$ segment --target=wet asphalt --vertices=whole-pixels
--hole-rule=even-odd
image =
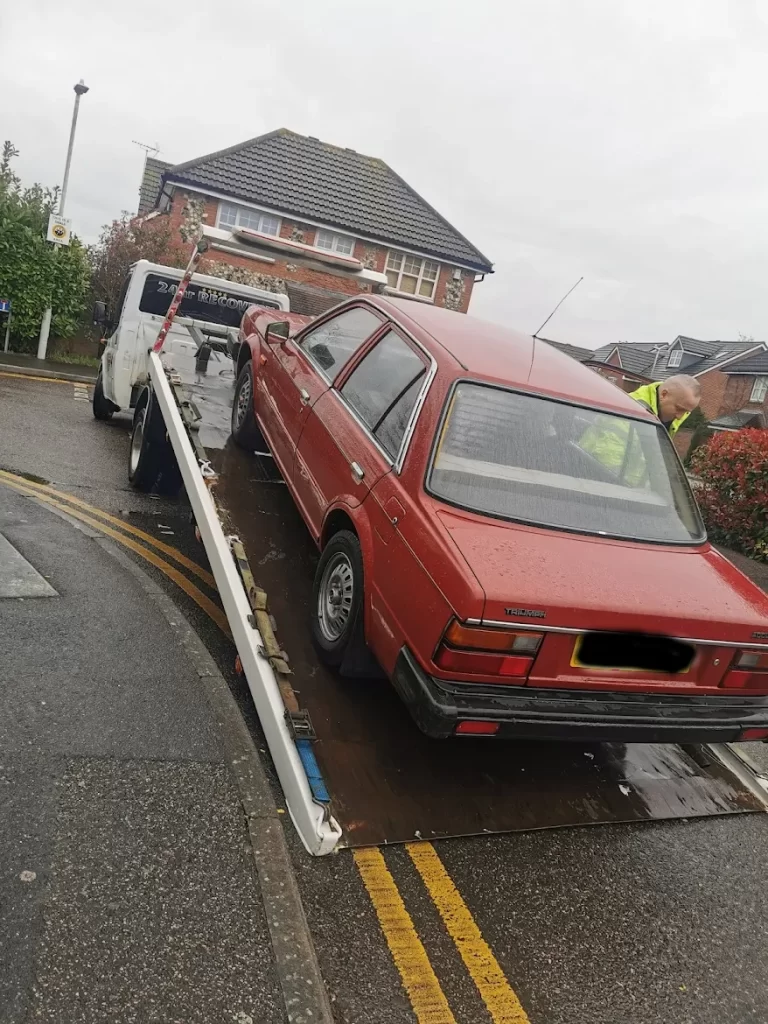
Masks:
[[[440,856],[534,1024],[742,1024],[768,1021],[768,892],[765,867],[768,820],[761,814],[699,820],[553,830],[444,841],[436,844]],[[36,475],[155,534],[161,522],[175,533],[162,538],[201,560],[184,506],[137,495],[125,483],[128,419],[95,424],[87,404],[73,400],[72,385],[0,379],[0,468]],[[339,1022],[393,1024],[415,1020],[349,852],[318,860],[307,857],[289,825],[286,833],[319,958]],[[20,782],[6,790],[16,792],[18,849],[0,840],[0,862],[19,869],[60,850],[69,872],[61,917],[89,911],[89,883],[105,853],[129,845],[120,867],[130,894],[131,837],[107,810],[120,801],[121,787],[137,776],[93,772],[93,757],[83,750],[56,775],[67,796],[62,802],[44,765],[26,761]],[[403,848],[390,848],[385,856],[459,1024],[492,1021],[409,858]],[[9,928],[20,939],[17,979],[30,978],[32,950],[63,950],[73,935],[26,890]],[[158,827],[167,830],[169,850],[184,847],[222,779],[212,774],[206,786],[189,776],[166,782],[193,820],[169,813]],[[205,615],[176,593],[182,608],[226,673],[257,742],[263,743],[246,695],[231,671],[232,650]],[[66,968],[50,970],[50,1012],[62,1020],[122,1020],[94,1001],[77,1018],[63,1013]],[[136,930],[137,962],[114,969],[126,992],[140,983],[145,943],[151,950],[152,936],[143,936],[138,918],[127,916],[124,927]],[[232,947],[259,948],[259,907],[247,905],[245,913],[233,915]],[[149,772],[138,779],[146,787],[147,827],[158,821],[151,811],[177,799]],[[167,731],[205,742],[184,704]],[[83,633],[79,643],[88,653],[90,672],[102,657],[99,637]],[[24,663],[35,643],[28,638],[19,648],[19,672],[39,679]],[[122,606],[123,629],[136,635],[135,608]],[[93,857],[78,865],[86,835],[95,837]],[[100,592],[104,601],[125,585],[114,580]],[[54,1015],[4,1017],[0,1021],[57,1019]],[[219,826],[226,846],[232,841],[224,820]],[[52,813],[61,819],[56,831],[46,827]],[[83,933],[84,949],[101,930]],[[225,1015],[179,1019],[236,1020]],[[89,576],[89,559],[82,555],[81,573]],[[125,1020],[169,1019],[145,1014]],[[197,761],[193,758],[183,764],[194,772]],[[76,694],[81,671],[70,682]],[[125,737],[127,753],[135,741]]]

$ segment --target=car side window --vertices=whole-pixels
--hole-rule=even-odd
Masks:
[[[380,444],[393,459],[397,457],[409,420],[427,372],[427,363],[394,331],[388,331],[377,343],[354,370],[341,389],[342,395],[374,435]]]
[[[332,318],[310,331],[301,338],[300,345],[331,381],[335,380],[345,365],[360,347],[381,325],[381,320],[366,308],[354,307]]]

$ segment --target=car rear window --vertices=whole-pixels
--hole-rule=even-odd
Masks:
[[[459,383],[450,398],[448,412],[436,448],[428,481],[429,491],[448,502],[489,515],[585,533],[654,542],[687,544],[703,542],[705,533],[692,492],[665,430],[659,425],[480,384]]]

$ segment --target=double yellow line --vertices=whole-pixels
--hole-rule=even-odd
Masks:
[[[392,875],[380,850],[369,848],[354,851],[354,859],[373,906],[418,1024],[458,1024]],[[406,849],[464,963],[466,969],[486,1007],[493,1024],[531,1024],[528,1017],[431,842],[407,844]],[[0,469],[0,483],[61,511],[118,542],[155,567],[171,580],[213,620],[226,635],[232,636],[223,610],[171,562],[181,566],[212,590],[216,589],[213,576],[178,550],[136,527],[63,491]]]

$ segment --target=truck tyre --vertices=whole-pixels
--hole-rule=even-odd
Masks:
[[[233,401],[231,423],[231,433],[234,440],[237,445],[251,452],[257,449],[266,451],[266,443],[256,421],[254,406],[254,381],[252,364],[249,360],[243,367],[237,379]]]
[[[332,536],[322,553],[314,579],[311,628],[312,640],[321,661],[327,666],[338,669],[342,668],[348,650],[360,642],[362,631],[364,583],[362,554],[358,537],[349,530],[342,530]]]
[[[144,492],[153,491],[171,497],[176,496],[181,488],[182,480],[171,444],[168,439],[162,414],[152,393],[148,389],[138,401],[134,415],[129,456],[129,481],[135,489]]]
[[[103,371],[100,365],[96,382],[94,388],[92,403],[93,414],[96,419],[105,421],[111,419],[116,409],[113,403],[104,397],[103,386]]]

